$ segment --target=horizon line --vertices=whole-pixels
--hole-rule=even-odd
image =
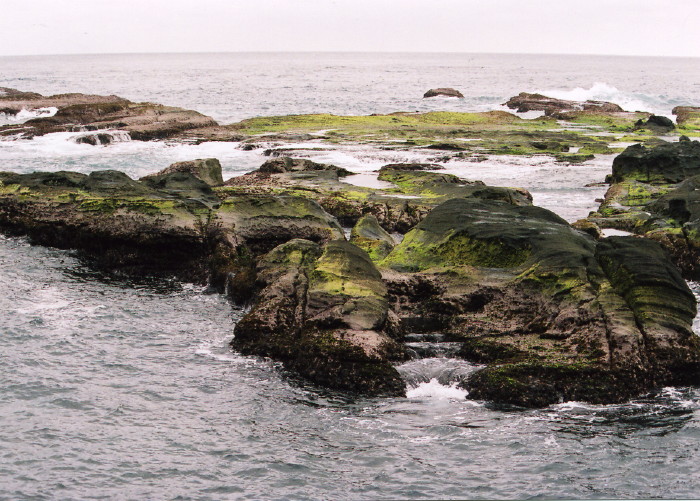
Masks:
[[[388,54],[403,54],[407,55],[432,54],[512,56],[567,56],[578,57],[582,56],[593,57],[619,57],[642,58],[665,58],[688,59],[700,59],[700,56],[676,55],[623,54],[578,53],[534,52],[494,52],[486,51],[474,52],[449,50],[445,51],[370,51],[337,50],[247,50],[243,51],[195,51],[173,52],[162,51],[130,52],[96,52],[68,53],[18,54],[0,55],[0,58],[39,57],[78,56],[111,56],[144,55],[181,55],[246,54]]]

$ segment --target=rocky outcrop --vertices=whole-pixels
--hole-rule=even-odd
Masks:
[[[686,106],[678,106],[673,108],[672,113],[674,115],[676,115],[678,124],[685,125],[696,124],[700,124],[700,107]]]
[[[610,181],[616,183],[623,181],[635,180],[645,183],[678,183],[690,177],[700,173],[700,141],[683,140],[676,143],[663,143],[657,146],[649,148],[639,144],[628,147],[614,159]]]
[[[562,112],[577,111],[586,111],[600,113],[616,113],[625,111],[619,105],[609,102],[588,100],[583,102],[558,99],[549,97],[540,94],[523,92],[516,96],[512,97],[504,104],[511,109],[515,109],[518,113],[522,113],[530,111],[543,111],[546,116],[558,117]]]
[[[656,134],[665,134],[671,132],[676,128],[674,122],[670,119],[666,117],[657,115],[650,115],[646,120],[640,119],[635,125],[636,128],[641,129],[647,129]]]
[[[127,132],[133,140],[148,140],[168,138],[187,130],[211,127],[218,125],[214,120],[195,111],[149,103],[135,103],[116,96],[102,96],[79,94],[64,94],[45,97],[34,93],[26,93],[5,89],[5,95],[0,97],[0,107],[6,113],[18,113],[22,110],[34,110],[51,107],[59,109],[53,116],[34,118],[19,125],[0,127],[0,135],[21,133],[22,137],[29,138],[48,133],[79,130],[116,129]],[[87,135],[84,142],[91,144],[106,144],[100,137]]]
[[[221,165],[218,159],[214,158],[198,159],[191,161],[177,162],[164,169],[158,173],[141,178],[141,181],[151,178],[162,176],[177,172],[182,173],[189,173],[201,180],[210,186],[220,186],[224,184]]]
[[[380,225],[376,217],[372,215],[364,215],[351,230],[350,242],[355,245],[366,251],[373,261],[379,261],[385,258],[391,251],[395,245],[394,239]]]
[[[516,204],[529,205],[532,199],[529,193],[523,189],[490,187],[481,182],[468,181],[449,174],[430,172],[426,170],[435,168],[434,164],[390,164],[379,170],[378,179],[393,184],[388,188],[367,188],[340,181],[345,176],[344,169],[305,160],[279,158],[265,163],[264,168],[233,178],[226,182],[225,193],[252,195],[257,194],[287,193],[308,198],[317,202],[329,213],[336,217],[343,226],[352,227],[365,215],[372,214],[386,231],[404,233],[414,226],[433,208],[449,198],[464,197],[500,199]],[[287,170],[288,165],[297,166]]]
[[[455,89],[451,88],[436,88],[428,90],[424,95],[423,98],[428,98],[440,96],[449,97],[464,98],[463,94],[459,91]]]
[[[371,395],[403,395],[405,386],[392,363],[407,358],[403,334],[437,332],[459,345],[458,356],[487,365],[462,383],[470,397],[532,407],[574,399],[602,403],[621,401],[660,385],[700,383],[700,339],[690,331],[695,311],[695,298],[660,246],[650,240],[628,237],[596,240],[545,209],[532,206],[527,191],[490,187],[431,170],[422,165],[386,165],[378,175],[393,186],[382,190],[364,190],[340,181],[339,169],[283,160],[284,172],[255,172],[242,182],[213,186],[196,176],[198,162],[135,181],[121,172],[0,174],[0,231],[28,236],[33,242],[80,250],[98,265],[122,272],[170,275],[211,284],[250,308],[236,327],[232,344],[240,352],[272,357],[319,386]],[[361,211],[348,243],[338,222],[319,202],[341,194],[362,204],[382,200],[386,207],[400,207],[415,221],[398,246],[371,210]],[[669,218],[688,219],[682,231],[694,232],[695,185],[688,181],[683,194],[666,193],[651,209]],[[389,205],[392,195],[406,197],[399,205]],[[385,219],[397,227],[410,221]]]
[[[279,157],[265,162],[257,171],[262,174],[278,174],[294,172],[317,171],[328,171],[335,172],[340,177],[346,176],[352,174],[348,170],[333,165],[317,163],[307,159],[298,159],[287,157]]]
[[[223,289],[231,274],[242,266],[250,267],[255,257],[290,239],[305,238],[321,243],[344,237],[336,220],[313,201],[291,196],[229,197],[222,201],[209,185],[189,172],[175,170],[136,181],[117,171],[97,171],[88,175],[66,172],[19,175],[10,173],[0,173],[0,230],[8,234],[28,235],[33,242],[64,248],[79,249],[101,266],[112,269],[160,275],[172,275],[199,282],[209,281]]]
[[[575,230],[553,213],[536,207],[519,207],[501,202],[453,199],[433,210],[380,264],[392,270],[385,273],[394,310],[403,320],[419,330],[437,330],[462,343],[461,356],[488,366],[463,383],[470,392],[469,397],[525,406],[541,406],[572,399],[603,403],[624,400],[660,384],[669,384],[681,380],[699,382],[700,344],[690,329],[695,312],[695,298],[658,244],[632,237],[606,239],[599,243]]]
[[[388,308],[386,289],[377,270],[365,252],[345,241],[332,241],[322,247],[306,240],[292,240],[274,249],[262,258],[258,266],[256,284],[260,290],[250,312],[236,325],[232,347],[244,353],[271,356],[316,383],[326,387],[372,395],[404,395],[404,384],[390,360],[404,359],[403,347],[392,338],[398,335],[395,318]]]
[[[597,211],[589,215],[588,221],[602,228],[612,228],[628,231],[658,241],[669,251],[675,262],[687,278],[700,278],[700,236],[695,229],[700,226],[700,214],[697,210],[696,191],[700,185],[700,144],[683,136],[678,143],[662,143],[654,147],[631,146],[616,158],[613,164],[613,173],[608,177],[612,184]]]

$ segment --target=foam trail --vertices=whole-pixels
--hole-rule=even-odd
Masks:
[[[608,101],[619,105],[626,111],[645,111],[670,116],[672,105],[658,96],[654,96],[638,93],[630,93],[622,91],[615,87],[603,82],[596,82],[589,88],[577,87],[573,89],[550,89],[538,90],[534,92],[559,99],[578,101],[594,100],[599,101]]]
[[[407,390],[406,394],[408,399],[427,398],[432,398],[444,400],[447,399],[465,399],[468,393],[466,390],[457,387],[457,383],[453,383],[449,385],[442,385],[436,378],[432,378],[430,381],[421,383],[414,388]]]

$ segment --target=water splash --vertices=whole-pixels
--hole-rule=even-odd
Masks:
[[[649,95],[641,93],[624,92],[615,87],[604,82],[595,82],[590,88],[578,87],[571,89],[545,89],[537,90],[536,92],[547,96],[559,99],[578,101],[582,101],[591,100],[612,102],[619,105],[626,111],[646,111],[658,114],[666,115],[670,115],[673,104],[664,99],[660,96]]]

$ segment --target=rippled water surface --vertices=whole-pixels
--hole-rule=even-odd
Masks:
[[[467,400],[455,383],[478,368],[470,364],[438,357],[413,361],[398,367],[407,382],[407,399],[359,399],[311,388],[270,361],[240,356],[228,349],[234,324],[242,313],[219,295],[189,284],[100,274],[68,252],[31,246],[25,240],[0,237],[0,484],[0,499],[248,499],[545,498],[697,498],[700,491],[700,390],[669,387],[625,405],[601,406],[567,403],[540,410],[518,411]],[[68,58],[0,58],[0,85],[47,93],[76,91],[119,94],[135,100],[150,100],[197,109],[226,122],[260,114],[305,112],[366,113],[414,109],[495,109],[504,98],[523,90],[550,90],[572,98],[612,98],[667,112],[675,104],[700,104],[700,66],[694,60],[488,56],[247,55],[249,56],[91,56]],[[265,159],[259,151],[244,152],[234,144],[190,145],[129,142],[102,148],[76,144],[60,133],[26,142],[0,141],[0,171],[121,169],[135,177],[159,170],[174,161],[209,156],[221,158],[226,178],[255,168]],[[580,166],[568,166],[540,157],[527,160],[492,158],[480,163],[446,162],[446,171],[495,184],[527,187],[537,202],[572,220],[586,215],[605,188],[584,186],[605,178],[613,157],[599,157]],[[342,146],[308,155],[364,174],[392,161],[431,160],[424,154]],[[467,96],[464,101],[422,101],[419,97],[429,86],[458,86]]]

